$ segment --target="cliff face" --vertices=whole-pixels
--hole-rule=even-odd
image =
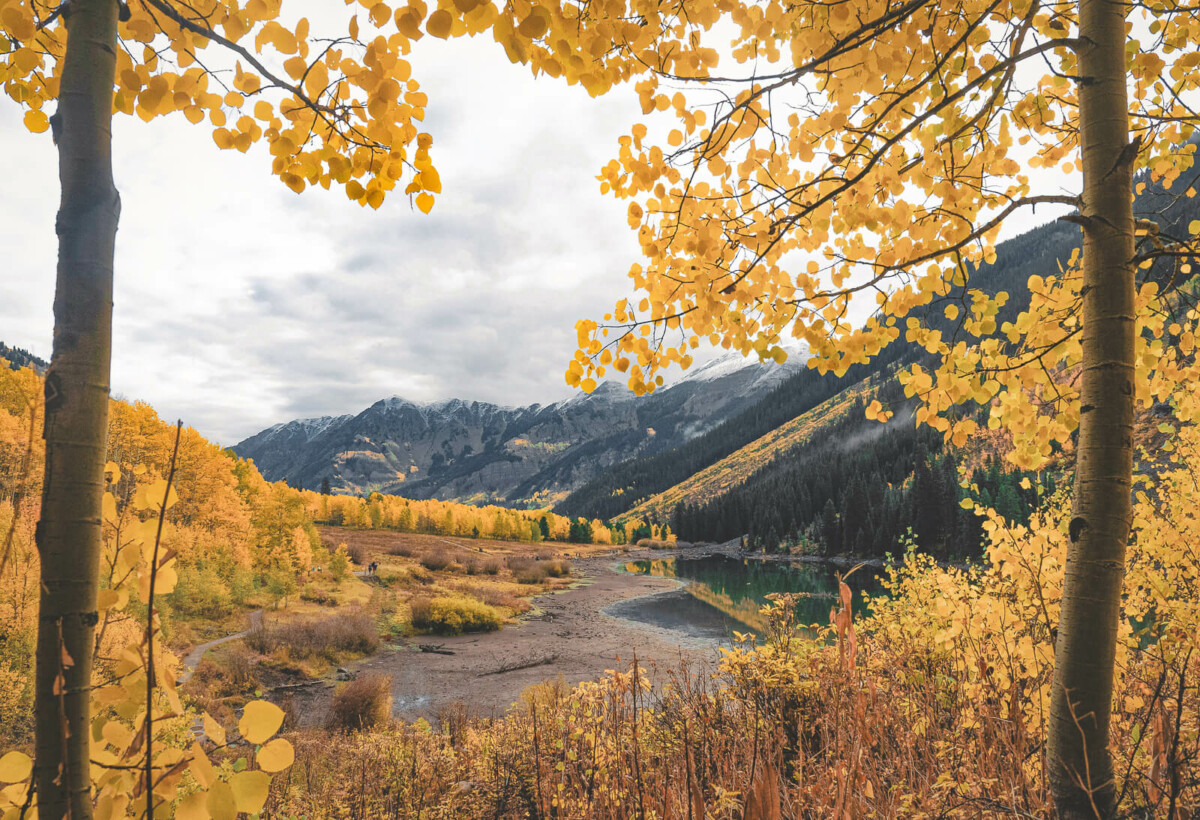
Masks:
[[[357,414],[292,421],[266,429],[232,448],[240,456],[252,459],[266,478],[316,490],[327,477],[333,490],[358,494],[375,491],[415,497],[497,502],[517,505],[551,503],[622,460],[668,449],[700,434],[755,402],[803,365],[804,357],[796,354],[786,365],[761,364],[730,354],[710,362],[676,384],[639,399],[620,386],[606,382],[594,392],[549,405],[534,404],[513,408],[459,399],[423,404],[397,397],[381,400]]]

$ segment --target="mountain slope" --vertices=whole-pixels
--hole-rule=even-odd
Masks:
[[[643,501],[617,517],[618,522],[636,518],[647,520],[663,520],[669,517],[680,502],[700,503],[722,495],[742,483],[781,453],[805,445],[817,431],[846,417],[856,411],[861,417],[866,397],[872,392],[866,380],[840,391],[831,398],[699,471],[683,481]]]
[[[397,397],[383,400],[356,414],[294,421],[266,429],[232,448],[240,456],[252,459],[267,478],[317,490],[327,478],[333,491],[357,493],[377,491],[413,497],[539,505],[560,497],[630,456],[655,453],[679,446],[752,405],[804,365],[802,355],[782,365],[752,363],[725,354],[674,385],[639,399],[612,382],[603,384],[593,393],[546,406],[536,404],[514,408],[456,399],[424,405]]]

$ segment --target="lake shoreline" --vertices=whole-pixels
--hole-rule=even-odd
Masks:
[[[498,631],[454,636],[421,636],[396,647],[388,647],[347,667],[353,675],[378,674],[392,677],[393,717],[409,721],[423,718],[435,722],[443,709],[462,707],[477,717],[501,716],[528,686],[561,678],[567,686],[602,677],[608,669],[627,669],[635,657],[649,679],[684,662],[695,668],[714,668],[718,659],[717,642],[606,612],[610,607],[636,599],[679,591],[683,583],[672,579],[641,576],[621,571],[619,563],[651,553],[640,550],[626,554],[614,552],[571,561],[582,582],[568,589],[534,597],[534,611]],[[292,708],[301,725],[322,726],[337,684],[331,682],[291,693]],[[419,644],[438,647],[444,654],[419,650]]]

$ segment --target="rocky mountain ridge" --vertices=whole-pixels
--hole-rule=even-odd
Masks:
[[[806,356],[798,349],[784,365],[747,360],[734,353],[724,353],[650,396],[637,398],[622,385],[605,381],[592,394],[580,394],[560,402],[512,407],[458,398],[422,403],[396,396],[380,400],[359,413],[298,420],[272,426],[234,446],[237,455],[253,459],[266,478],[318,490],[327,478],[332,491],[358,494],[375,491],[415,497],[523,505],[549,504],[623,460],[667,450],[703,433],[753,404],[805,365]]]

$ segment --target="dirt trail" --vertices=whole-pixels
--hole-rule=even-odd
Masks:
[[[178,685],[183,685],[191,676],[207,651],[216,646],[245,637],[249,632],[261,626],[263,611],[259,609],[249,613],[249,628],[243,631],[197,645],[183,658],[182,663],[183,668],[178,679]]]
[[[535,615],[497,632],[444,638],[431,636],[412,640],[410,647],[386,650],[355,665],[355,672],[389,674],[393,679],[394,714],[402,719],[437,718],[438,710],[454,702],[464,703],[473,714],[501,715],[526,687],[561,675],[569,685],[601,676],[607,669],[626,668],[636,654],[639,662],[653,677],[653,669],[676,666],[682,658],[693,664],[713,664],[718,656],[713,642],[607,615],[603,610],[618,601],[678,589],[677,581],[617,572],[614,556],[573,560],[573,567],[586,583],[566,591],[535,598]],[[332,687],[294,694],[294,704],[304,723],[321,724],[327,712],[332,693]],[[420,652],[418,643],[439,645],[453,655]]]

